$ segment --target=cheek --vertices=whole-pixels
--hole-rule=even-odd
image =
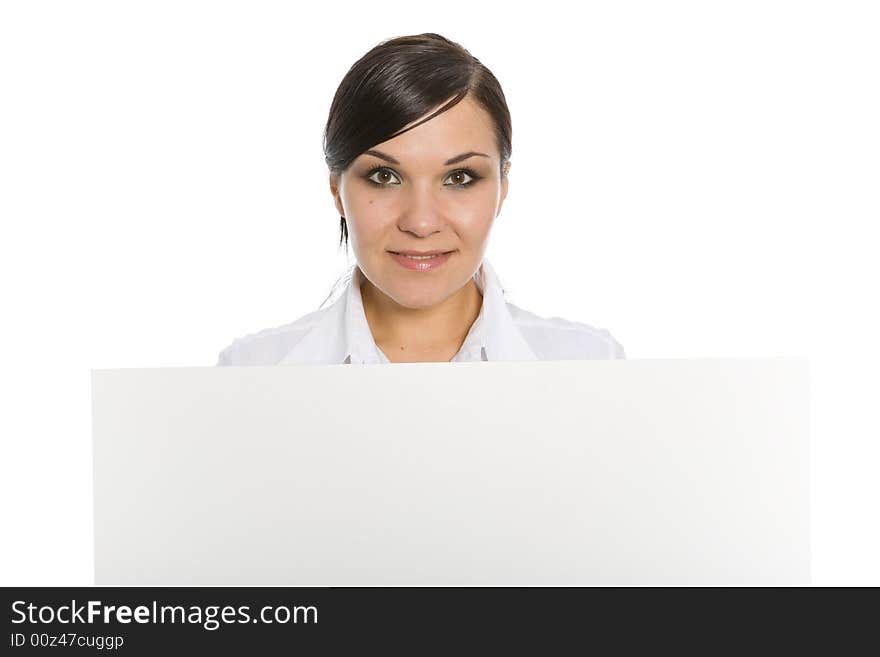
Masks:
[[[493,185],[490,181],[484,181],[486,184],[478,183],[476,188],[468,191],[462,191],[450,192],[448,196],[449,207],[462,214],[473,216],[492,216],[497,206],[499,195],[499,189],[497,185]]]
[[[478,197],[474,196],[459,204],[452,210],[453,220],[458,227],[463,236],[469,239],[480,239],[488,233],[493,222],[496,209],[495,196],[486,194]]]
[[[388,228],[389,222],[393,221],[394,214],[390,212],[386,202],[379,195],[367,193],[354,198],[349,198],[349,206],[350,212],[348,217],[351,231],[358,235],[358,241],[362,244],[368,244],[381,236]]]
[[[483,216],[474,217],[466,221],[463,220],[454,222],[451,226],[457,235],[463,249],[469,252],[481,252],[487,242],[492,223],[490,219]]]
[[[368,221],[375,221],[393,214],[394,206],[394,202],[391,194],[384,194],[380,191],[366,190],[359,190],[357,193],[349,195],[348,202],[351,213]]]

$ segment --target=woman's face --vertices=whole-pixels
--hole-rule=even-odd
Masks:
[[[340,215],[346,218],[350,242],[360,269],[372,284],[401,306],[412,308],[426,308],[440,303],[462,288],[478,269],[485,251],[493,221],[500,211],[508,187],[507,176],[500,176],[500,159],[490,115],[467,96],[452,108],[413,129],[375,146],[359,156],[341,176],[331,176],[331,189]],[[394,254],[408,251],[449,253],[434,259],[412,260]]]

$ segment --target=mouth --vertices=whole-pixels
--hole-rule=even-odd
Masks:
[[[400,251],[402,252],[389,251],[395,261],[406,269],[413,271],[430,271],[436,269],[449,260],[451,256],[455,251],[446,251],[437,250],[424,252],[412,251]]]
[[[452,250],[448,251],[437,250],[429,251],[416,251],[409,250],[405,251],[388,251],[393,254],[414,259],[425,259],[448,254],[453,252]]]

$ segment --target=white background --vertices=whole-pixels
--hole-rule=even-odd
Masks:
[[[213,366],[219,351],[238,336],[291,321],[318,308],[350,261],[337,246],[339,219],[330,196],[321,146],[322,131],[336,86],[356,59],[384,39],[432,30],[462,44],[493,71],[504,87],[515,125],[510,190],[487,252],[513,302],[526,309],[610,329],[632,358],[771,356],[808,356],[812,374],[814,583],[819,584],[880,584],[878,509],[878,244],[873,234],[880,216],[880,28],[873,2],[794,2],[434,3],[152,2],[4,2],[0,7],[0,274],[2,282],[2,414],[0,585],[89,585],[93,582],[89,369],[114,367]]]

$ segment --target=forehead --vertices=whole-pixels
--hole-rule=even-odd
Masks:
[[[495,140],[494,126],[490,116],[482,107],[468,96],[454,106],[424,123],[374,147],[402,161],[416,161],[423,160],[428,164],[435,164],[466,151],[472,150],[486,153],[495,158],[499,157]],[[413,125],[428,116],[439,108],[435,108],[409,125]]]

